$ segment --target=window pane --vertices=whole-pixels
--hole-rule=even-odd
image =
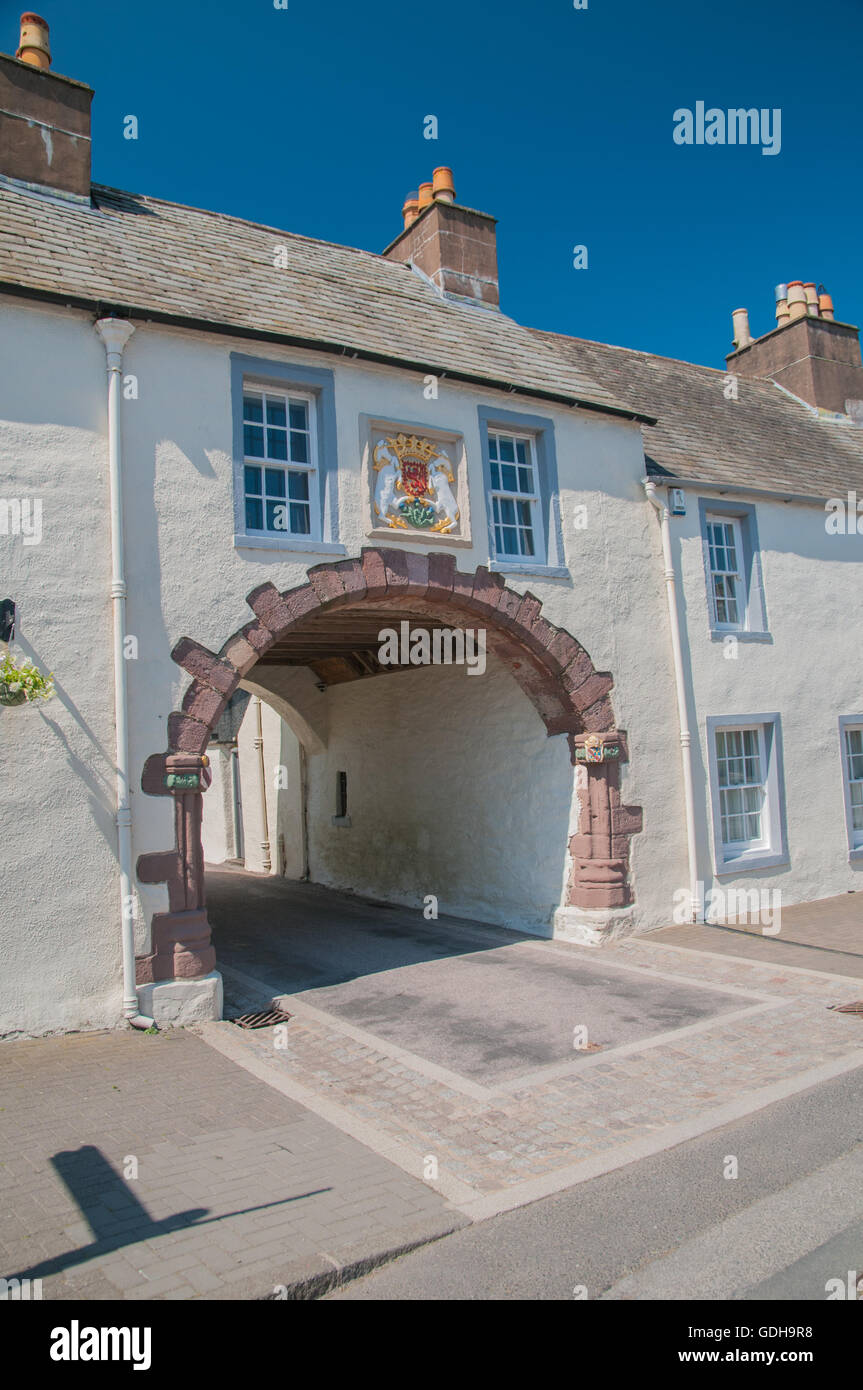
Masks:
[[[243,416],[244,420],[252,423],[261,423],[263,420],[263,400],[261,396],[249,395],[244,395],[243,404]]]
[[[263,530],[263,505],[260,499],[247,498],[245,506],[246,516],[246,527],[250,530]]]
[[[308,454],[308,435],[297,431],[292,431],[290,436],[291,446],[291,457],[292,461],[306,463],[309,461]]]
[[[514,443],[512,439],[502,438],[499,441],[499,456],[502,462],[513,463],[515,460]]]
[[[264,457],[264,432],[262,427],[253,425],[244,425],[244,452],[247,457]]]
[[[285,498],[285,472],[280,469],[269,469],[265,470],[266,488],[268,497]]]
[[[262,470],[258,468],[246,466],[244,471],[245,475],[245,490],[247,494],[261,494],[261,480]]]
[[[291,529],[294,534],[308,534],[310,530],[310,510],[307,504],[291,502],[289,505],[290,513]]]
[[[532,493],[533,489],[532,476],[532,469],[525,467],[518,467],[519,490],[523,493]]]
[[[499,501],[500,511],[500,518],[503,523],[507,525],[514,525],[516,520],[514,499],[501,498]]]
[[[267,500],[266,505],[267,529],[276,530],[287,530],[287,516],[285,502]]]
[[[307,404],[302,401],[290,401],[290,425],[291,429],[308,430],[308,411]]]
[[[491,462],[491,478],[492,486],[495,490],[500,488],[500,470],[497,462]]]
[[[292,472],[288,474],[289,492],[290,499],[309,501],[309,475],[306,473]]]
[[[516,457],[518,462],[522,464],[527,463],[527,447],[525,441],[521,440],[516,442]]]
[[[763,770],[759,734],[757,729],[717,731],[715,742],[720,805],[721,837],[725,844],[756,844],[762,839],[762,815],[766,794],[763,782]]]
[[[517,491],[517,472],[515,466],[503,465],[501,469],[502,479],[502,486],[504,490],[513,492]]]
[[[489,449],[490,459],[494,460],[498,460],[498,445],[497,436],[493,435],[489,435]]]
[[[267,421],[268,425],[274,425],[284,427],[287,425],[287,419],[286,404],[284,399],[275,397],[266,397],[266,403]]]
[[[276,429],[267,429],[267,457],[275,459],[282,459],[287,460],[287,435],[285,431]]]

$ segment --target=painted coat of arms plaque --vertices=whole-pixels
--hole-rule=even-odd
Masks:
[[[389,528],[447,534],[459,523],[460,511],[453,489],[455,478],[453,464],[445,451],[427,437],[414,434],[400,433],[378,439],[373,449],[374,485],[374,510],[376,522]]]

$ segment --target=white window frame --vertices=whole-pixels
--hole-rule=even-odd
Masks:
[[[853,855],[863,855],[863,827],[854,829],[854,803],[852,799],[852,786],[863,786],[863,778],[852,778],[848,740],[849,733],[858,732],[863,739],[863,716],[848,716],[840,718],[841,752],[844,796],[849,852]]]
[[[513,464],[505,464],[500,459],[499,442],[497,447],[498,459],[491,459],[491,441],[510,440],[515,444],[524,443],[527,447],[528,461],[533,481],[533,491],[529,494],[511,491],[502,487],[495,488],[492,482],[490,491],[492,536],[494,545],[494,559],[501,562],[537,564],[544,565],[547,559],[546,546],[542,516],[542,502],[536,441],[532,434],[489,425],[487,435],[490,468],[497,466],[525,467],[516,460]],[[508,500],[529,504],[534,547],[533,555],[505,552],[498,549],[497,540],[498,523],[494,521],[494,507],[495,501]],[[520,529],[516,521],[516,531]]]
[[[717,876],[774,868],[789,865],[783,767],[781,717],[778,712],[722,716],[707,715],[705,728],[711,811],[714,867]],[[760,784],[744,783],[739,785],[761,785],[763,795],[760,811],[760,833],[757,840],[741,841],[724,841],[722,819],[723,800],[721,792],[734,789],[720,786],[717,734],[757,730]]]
[[[264,401],[264,446],[266,450],[266,398],[279,399],[285,403],[287,420],[286,435],[290,439],[289,407],[291,402],[303,402],[306,406],[309,442],[309,463],[295,462],[291,460],[247,455],[243,443],[242,464],[242,500],[245,534],[252,537],[310,542],[321,541],[318,437],[317,430],[317,404],[315,395],[305,390],[279,387],[252,380],[243,380],[243,398],[240,404],[241,416],[241,428],[245,434],[245,413],[244,402],[246,395],[255,394],[261,395]],[[251,528],[246,523],[246,496],[245,470],[246,466],[260,468],[262,472],[262,498],[263,519],[266,523],[266,484],[263,471],[267,469],[280,469],[286,474],[293,472],[305,472],[308,479],[309,532],[295,532],[289,529]],[[290,521],[290,503],[289,486],[286,480],[286,521]]]
[[[724,632],[749,631],[749,599],[744,568],[745,557],[741,517],[716,512],[706,512],[708,573],[712,625],[715,630]],[[718,570],[713,567],[711,553],[713,546],[709,528],[715,525],[730,526],[737,564],[736,570]],[[735,596],[739,618],[736,622],[720,621],[716,588],[716,579],[733,577],[735,582]]]
[[[717,794],[719,806],[719,837],[725,859],[741,859],[764,850],[771,845],[771,823],[767,757],[763,726],[755,724],[721,727],[714,731],[714,754],[717,770]],[[719,735],[742,734],[752,733],[756,735],[760,780],[756,782],[747,782],[723,787],[719,773],[720,756],[718,746]],[[723,794],[736,790],[746,790],[757,786],[762,796],[759,818],[760,833],[757,839],[745,840],[725,840],[723,821],[726,817],[723,812]],[[734,812],[729,815],[740,815],[753,814],[747,812]]]

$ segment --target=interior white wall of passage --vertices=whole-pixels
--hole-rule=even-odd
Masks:
[[[202,844],[205,862],[220,863],[236,858],[234,814],[233,758],[231,745],[211,743],[208,748],[212,781],[202,801]]]
[[[261,801],[261,773],[257,739],[256,703],[252,700],[248,703],[240,728],[237,741],[241,789],[245,867],[252,872],[265,872],[263,845],[265,835],[269,842],[270,873],[282,873],[293,879],[302,878],[304,869],[303,820],[303,801],[300,747],[297,738],[274,709],[263,701],[260,706],[263,744],[267,821],[265,829]]]
[[[308,813],[310,876],[313,881],[421,908],[426,895],[437,897],[440,911],[548,935],[566,875],[573,776],[566,736],[549,739],[538,714],[505,668],[491,656],[484,675],[468,676],[465,667],[432,666],[331,687],[325,695],[330,704],[331,735],[327,750],[308,759]],[[346,772],[349,826],[334,825],[338,772]]]

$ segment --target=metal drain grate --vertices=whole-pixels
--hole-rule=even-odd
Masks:
[[[245,1029],[259,1029],[285,1023],[293,1016],[277,1007],[266,1010],[239,1016],[231,1020],[235,1025]]]
[[[843,1005],[833,1005],[828,1007],[834,1011],[846,1014],[858,1016],[863,1016],[863,1000],[859,1000]]]

